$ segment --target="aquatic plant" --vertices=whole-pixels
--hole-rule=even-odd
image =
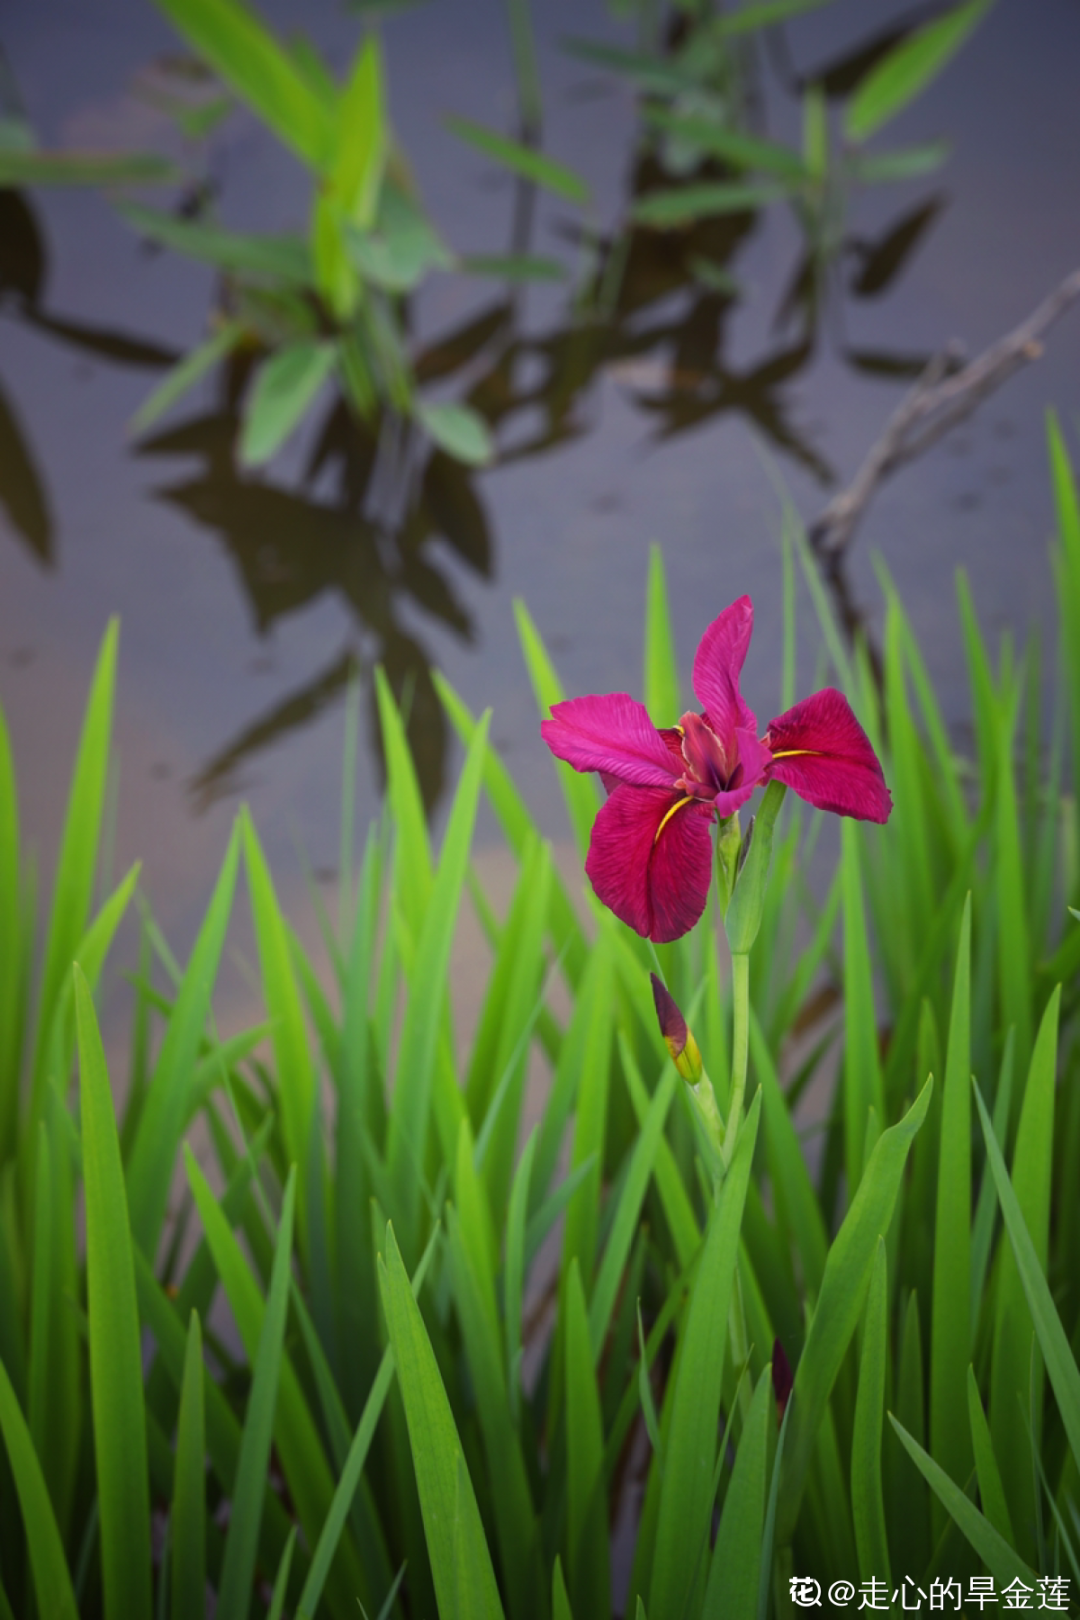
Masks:
[[[920,1593],[1075,1608],[1080,1400],[1078,981],[1076,768],[1080,755],[1080,510],[1061,435],[1051,426],[1062,646],[1045,757],[1038,649],[992,661],[963,578],[958,591],[976,731],[971,759],[953,746],[909,622],[886,573],[883,680],[842,642],[791,514],[785,514],[785,601],[802,560],[835,678],[884,768],[896,809],[885,827],[841,821],[838,864],[816,885],[823,818],[789,797],[765,838],[762,812],[726,912],[734,959],[751,958],[745,1071],[733,1036],[739,1005],[711,901],[700,925],[670,944],[645,941],[586,893],[584,915],[487,733],[443,679],[438,690],[466,751],[440,850],[433,849],[398,706],[377,678],[388,765],[387,811],[354,869],[350,771],[346,771],[338,921],[320,912],[331,979],[327,986],[284,916],[251,817],[241,812],[188,964],[181,968],[144,907],[129,1072],[105,1064],[94,999],[137,872],[94,906],[117,640],[109,630],[92,686],[42,942],[6,733],[0,725],[0,1615],[202,1616],[212,1588],[219,1614],[514,1616],[759,1615]],[[214,988],[242,864],[247,880],[267,1023],[221,1037],[213,1019]],[[469,1041],[455,1027],[446,970],[467,891],[491,946],[486,995]],[[648,590],[644,697],[653,726],[683,712],[659,555]],[[510,908],[497,916],[469,860],[480,795],[486,795],[518,865]],[[534,624],[519,607],[519,632],[542,715],[566,700]],[[558,767],[582,863],[601,800],[590,777]],[[794,614],[780,650],[784,708],[794,700]],[[649,970],[663,982],[660,1037]]]

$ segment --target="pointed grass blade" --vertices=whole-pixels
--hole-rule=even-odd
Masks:
[[[282,1357],[282,1348],[288,1305],[296,1176],[292,1168],[286,1184],[274,1254],[269,1291],[260,1332],[234,1488],[218,1597],[221,1612],[243,1619],[249,1611]]]
[[[650,548],[648,581],[646,599],[644,697],[650,717],[657,727],[670,725],[681,712],[678,674],[662,549],[654,543]]]
[[[979,1392],[973,1366],[969,1363],[967,1374],[967,1395],[969,1422],[980,1498],[984,1513],[997,1532],[1011,1545],[1016,1545],[999,1468],[993,1449],[992,1439]]]
[[[151,1620],[150,1527],[146,1434],[138,1311],[136,1307],[133,1249],[118,1138],[104,1054],[89,988],[81,969],[73,968],[80,1065],[81,1120],[85,1201],[90,1378],[98,1488],[102,1574],[106,1620]]]
[[[90,911],[103,812],[109,753],[118,635],[118,623],[112,619],[103,639],[89,693],[69,797],[55,881],[40,987],[30,1119],[40,1118],[48,1040],[55,1008],[86,928]]]
[[[22,1513],[38,1612],[43,1620],[78,1620],[78,1611],[62,1540],[57,1527],[48,1490],[25,1419],[3,1363],[0,1360],[0,1426]]]
[[[1036,1522],[1036,1489],[1030,1464],[1031,1442],[1025,1417],[1030,1373],[1031,1331],[1024,1305],[1025,1290],[1013,1249],[1003,1249],[997,1280],[990,1386],[990,1425],[1019,1549],[1033,1561],[1037,1550],[1028,1528]],[[1014,1150],[1010,1185],[1043,1276],[1048,1263],[1059,1010],[1061,997],[1060,986],[1052,994],[1042,1020],[1031,1059]]]
[[[386,1258],[379,1263],[379,1283],[402,1396],[425,1533],[440,1614],[446,1620],[505,1620],[475,1496],[464,1462],[460,1440],[432,1346],[410,1284],[391,1226],[387,1228]],[[457,1555],[465,1543],[469,1546],[471,1573],[468,1615],[459,1614]]]
[[[420,1196],[415,1164],[427,1149],[437,1057],[450,955],[466,873],[481,783],[490,711],[482,719],[465,759],[449,819],[434,884],[417,942],[399,1048],[394,1093],[387,1138],[387,1168],[396,1190],[404,1241],[415,1245]]]
[[[712,1507],[717,1429],[724,1360],[742,1218],[761,1109],[760,1091],[748,1111],[729,1170],[710,1213],[704,1248],[691,1296],[678,1363],[666,1447],[664,1486],[660,1499],[650,1590],[650,1609],[657,1615],[680,1615],[696,1581],[699,1548],[704,1540]]]
[[[176,1458],[170,1527],[171,1599],[170,1620],[203,1620],[206,1609],[206,1534],[205,1421],[203,1391],[202,1339],[198,1314],[192,1310],[189,1323],[177,1426]]]
[[[1080,1372],[1055,1305],[1017,1195],[1010,1180],[981,1095],[976,1086],[975,1095],[990,1166],[1020,1280],[1074,1461],[1080,1468]]]
[[[789,1545],[801,1502],[819,1430],[837,1374],[860,1315],[875,1256],[878,1237],[888,1232],[911,1142],[926,1117],[933,1081],[928,1080],[904,1118],[881,1134],[869,1158],[858,1189],[828,1255],[820,1292],[796,1374],[790,1405],[791,1419],[778,1512],[779,1546]]]
[[[564,692],[536,627],[523,602],[515,600],[514,609],[519,637],[534,692],[542,717],[546,717],[552,705],[564,699]],[[558,764],[558,772],[571,824],[582,860],[588,849],[593,825],[599,804],[597,788],[591,778],[576,771],[561,760]]]
[[[323,174],[333,151],[333,122],[331,113],[299,66],[263,25],[254,10],[236,0],[156,0],[160,8],[197,53],[310,169]]]
[[[756,1620],[761,1576],[769,1429],[774,1413],[771,1368],[767,1365],[760,1375],[746,1417],[724,1503],[711,1560],[701,1620]]]
[[[603,1425],[585,1300],[577,1258],[569,1268],[566,1289],[566,1324],[567,1528],[569,1587],[573,1605],[581,1615],[608,1615],[611,1610],[611,1579],[604,1466]]]
[[[1018,1579],[1025,1584],[1034,1586],[1035,1574],[965,1494],[890,1413],[890,1422],[906,1452],[998,1584],[1003,1588]]]
[[[882,1484],[882,1431],[885,1400],[888,1322],[887,1258],[884,1239],[879,1236],[868,1293],[855,1408],[851,1466],[851,1499],[860,1576],[864,1583],[877,1576],[892,1584]]]
[[[234,827],[216,887],[172,1009],[141,1115],[128,1166],[127,1182],[132,1231],[135,1241],[153,1261],[166,1210],[170,1180],[182,1132],[188,1118],[188,1094],[205,1027],[233,898],[238,857],[238,834]]]
[[[970,1471],[972,1457],[964,1397],[970,1353],[971,1182],[970,1033],[971,1019],[970,986],[971,898],[969,893],[962,916],[949,1027],[941,1117],[934,1247],[930,1369],[930,1452],[954,1481],[963,1482]]]

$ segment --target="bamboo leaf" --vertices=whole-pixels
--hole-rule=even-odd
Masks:
[[[989,9],[990,0],[970,0],[904,38],[864,78],[846,107],[845,132],[849,140],[860,144],[911,103],[947,65]]]
[[[176,403],[235,349],[244,337],[244,327],[237,321],[225,321],[203,342],[195,347],[170,369],[131,418],[128,428],[130,437],[139,437],[169,411]]]
[[[182,36],[289,148],[317,173],[324,173],[333,145],[332,116],[300,68],[262,24],[255,12],[236,0],[156,0]]]
[[[583,180],[574,171],[521,142],[510,140],[470,120],[452,116],[445,121],[452,132],[485,155],[525,179],[554,192],[569,201],[583,205],[589,202],[589,192]]]
[[[328,378],[335,364],[337,349],[334,343],[323,340],[303,340],[285,345],[261,365],[251,394],[245,405],[239,452],[240,463],[247,467],[261,466],[271,458],[299,424]]]
[[[494,458],[494,446],[487,424],[475,410],[459,403],[430,404],[419,402],[415,408],[415,416],[435,444],[459,461],[469,466],[487,466]]]

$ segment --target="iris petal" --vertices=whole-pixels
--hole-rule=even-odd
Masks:
[[[707,714],[708,721],[727,752],[731,752],[736,728],[756,730],[756,718],[739,693],[739,678],[749,645],[753,627],[753,609],[750,597],[744,595],[722,612],[705,631],[696,651],[692,674],[693,689]]]
[[[598,898],[635,931],[658,942],[669,942],[688,932],[700,918],[708,898],[712,867],[711,806],[682,801],[680,793],[624,785],[615,789],[599,811],[593,829],[586,869]]]
[[[886,823],[893,805],[876,753],[843,694],[829,687],[807,698],[770,723],[766,733],[767,745],[773,756],[767,775],[784,783],[817,808],[863,820]]]
[[[677,772],[673,769],[670,749],[652,722],[644,705],[623,692],[599,696],[584,696],[551,705],[551,718],[541,723],[541,734],[553,752],[580,771],[596,770],[630,784],[670,788]]]

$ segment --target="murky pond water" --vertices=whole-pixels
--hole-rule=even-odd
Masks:
[[[974,353],[1019,322],[1080,260],[1074,160],[1080,148],[1080,9],[1070,0],[1001,0],[975,39],[890,134],[889,146],[948,135],[954,154],[939,175],[864,193],[816,322],[787,298],[803,252],[799,229],[783,206],[715,221],[686,241],[635,232],[606,324],[576,321],[571,303],[588,270],[578,214],[556,200],[539,200],[530,248],[564,259],[573,278],[506,300],[498,285],[447,273],[425,286],[413,315],[418,369],[489,415],[502,453],[494,469],[467,475],[444,457],[365,443],[328,401],[264,476],[235,469],[235,411],[219,380],[209,383],[148,439],[132,446],[125,426],[170,357],[201,339],[214,288],[212,272],[143,245],[99,196],[59,191],[5,204],[0,231],[0,695],[13,733],[25,822],[47,865],[58,835],[76,731],[95,650],[110,613],[122,617],[115,867],[142,855],[146,889],[168,936],[187,949],[241,796],[249,800],[289,903],[302,905],[295,841],[320,873],[336,865],[345,676],[354,659],[368,680],[376,660],[411,686],[427,791],[435,804],[457,758],[425,679],[429,662],[441,667],[474,708],[494,705],[494,735],[548,832],[562,836],[561,806],[516,642],[511,599],[524,598],[572,691],[639,688],[644,579],[650,541],[663,543],[686,668],[704,624],[742,590],[754,595],[758,627],[744,685],[766,719],[779,691],[779,505],[768,466],[779,472],[807,520],[852,476],[921,361],[954,337]],[[1053,403],[1071,424],[1080,372],[1080,307],[1051,330],[1044,353],[954,435],[882,489],[853,546],[851,588],[875,620],[874,548],[900,583],[955,725],[967,714],[951,576],[965,565],[986,624],[1053,636],[1043,409]],[[461,252],[505,252],[514,225],[515,188],[444,129],[448,112],[510,129],[516,98],[504,8],[494,0],[430,0],[385,21],[393,122],[436,223]],[[99,0],[90,11],[45,0],[9,11],[3,43],[43,143],[143,147],[160,139],[159,115],[130,88],[151,58],[176,47],[165,23],[142,0]],[[650,181],[633,157],[638,108],[630,88],[561,49],[568,33],[627,41],[602,5],[537,4],[546,149],[584,174],[594,198],[591,229],[618,231],[634,188]],[[765,123],[776,138],[795,140],[800,116],[789,85],[912,11],[889,0],[845,0],[791,25],[759,76]],[[234,115],[212,148],[224,219],[240,227],[286,229],[302,224],[308,182],[244,113]],[[327,3],[302,18],[340,68],[355,45],[356,21]],[[377,807],[381,775],[368,712],[357,810],[363,822]],[[739,294],[687,278],[693,257],[721,265]],[[817,645],[807,611],[800,653],[809,683]],[[270,14],[282,29],[298,22],[298,8],[279,3]]]

